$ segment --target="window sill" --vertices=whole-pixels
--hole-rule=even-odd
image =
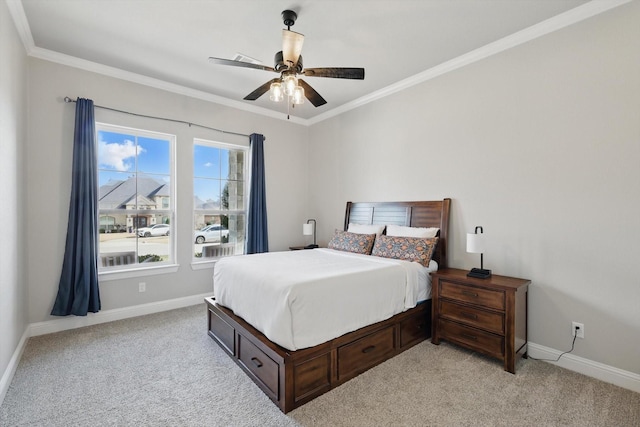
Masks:
[[[217,261],[217,258],[216,260],[202,261],[192,261],[191,266],[192,270],[194,270],[213,269],[214,266]]]
[[[99,272],[98,276],[100,282],[117,280],[129,278],[171,273],[177,272],[180,264],[170,264],[168,265],[156,266],[152,267],[136,268],[124,270],[110,271],[105,271]]]

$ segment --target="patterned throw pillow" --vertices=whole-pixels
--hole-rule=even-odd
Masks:
[[[438,241],[438,237],[430,238],[398,237],[382,235],[376,239],[371,255],[376,256],[403,260],[417,262],[424,266],[428,266]]]
[[[351,252],[361,254],[370,255],[376,236],[375,234],[362,234],[336,230],[332,239],[328,244],[328,248],[343,251]]]

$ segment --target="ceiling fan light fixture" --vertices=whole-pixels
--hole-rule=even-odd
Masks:
[[[294,105],[296,105],[303,104],[305,96],[304,92],[304,88],[300,86],[296,86],[294,90],[292,100]]]
[[[284,99],[284,95],[281,83],[277,82],[275,82],[270,85],[270,100],[274,101],[275,102],[279,102],[283,100]]]
[[[304,35],[293,31],[286,30],[282,30],[283,46],[283,59],[286,64],[291,68],[295,68],[299,59],[304,42]]]
[[[266,82],[247,95],[243,99],[249,101],[255,101],[268,92],[271,101],[280,102],[287,98],[287,112],[289,107],[304,103],[306,98],[315,107],[324,106],[327,102],[314,88],[301,78],[297,78],[297,76],[364,80],[364,68],[340,67],[304,68],[301,52],[305,36],[290,29],[297,19],[297,13],[291,10],[284,10],[282,14],[283,22],[287,28],[282,30],[282,49],[275,54],[273,67],[265,65],[254,59],[242,54],[238,54],[232,59],[209,57],[209,61],[215,64],[261,70],[278,73],[279,77]]]
[[[295,90],[297,86],[298,88],[298,80],[296,76],[292,74],[291,74],[284,76],[283,81],[284,89],[284,93],[288,96],[293,96]]]

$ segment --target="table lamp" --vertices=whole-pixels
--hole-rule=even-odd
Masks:
[[[486,244],[483,233],[483,228],[480,226],[475,226],[475,233],[467,233],[467,244],[466,251],[469,253],[480,253],[481,264],[480,268],[472,268],[466,276],[470,277],[485,279],[491,277],[491,270],[485,269],[483,267],[483,254],[486,248]]]
[[[305,246],[305,249],[309,249],[318,248],[318,246],[316,243],[316,220],[314,219],[308,219],[306,223],[304,224],[303,225],[303,235],[313,235],[313,244],[312,244]]]

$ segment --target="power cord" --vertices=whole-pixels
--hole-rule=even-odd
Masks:
[[[575,342],[578,334],[577,333],[579,329],[577,326],[574,331],[574,335],[571,347],[571,349],[560,354],[555,360],[551,359],[542,359],[531,357],[532,356],[527,356],[527,358],[534,360],[540,361],[544,361],[557,362],[564,355],[570,353],[574,350]]]

